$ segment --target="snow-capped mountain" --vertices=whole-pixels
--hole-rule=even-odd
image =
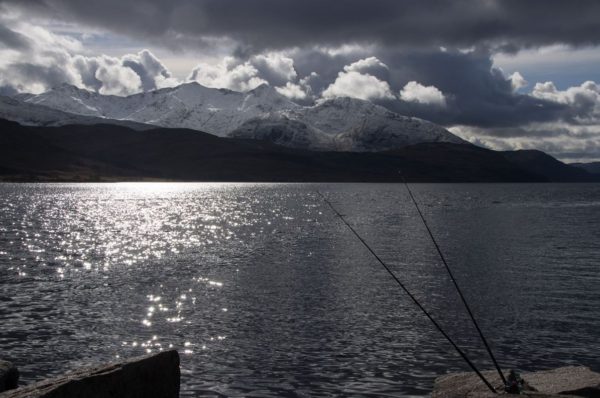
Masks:
[[[269,140],[281,145],[307,149],[349,151],[378,151],[391,149],[422,142],[441,142],[464,143],[464,141],[437,125],[420,119],[402,116],[370,102],[351,98],[340,98],[324,101],[312,106],[302,106],[293,102],[268,85],[262,85],[251,91],[244,93],[223,89],[208,88],[196,83],[187,83],[179,86],[123,97],[102,95],[67,85],[63,85],[39,95],[21,94],[15,97],[31,105],[41,105],[61,111],[83,116],[136,122],[164,127],[190,128],[210,133],[218,136]]]
[[[286,111],[284,115],[273,113],[248,121],[229,134],[239,138],[276,139],[277,144],[306,147],[299,137],[310,137],[311,149],[361,152],[386,150],[423,142],[441,142],[466,143],[442,127],[421,119],[402,116],[370,102],[346,97],[328,100],[311,107],[299,107]],[[301,123],[291,123],[297,120]]]
[[[233,138],[257,139],[270,141],[276,144],[296,148],[314,150],[334,150],[337,148],[335,136],[327,134],[309,125],[298,119],[276,113],[274,114],[268,114],[248,120],[228,134]]]
[[[66,112],[82,115],[121,120],[127,120],[167,127],[187,128],[199,130],[220,136],[225,136],[246,121],[273,112],[300,107],[268,86],[263,85],[247,93],[236,92],[224,89],[212,89],[196,83],[188,83],[172,88],[167,88],[126,97],[103,95],[65,84],[39,95],[22,94],[16,97],[28,103],[41,105]]]
[[[26,126],[60,126],[72,124],[78,124],[89,125],[106,123],[119,125],[129,127],[138,130],[143,130],[151,128],[152,126],[128,120],[116,120],[67,112],[42,105],[26,102],[19,99],[4,96],[0,96],[0,119],[5,119],[17,122]]]

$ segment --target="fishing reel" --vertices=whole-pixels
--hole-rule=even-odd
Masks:
[[[506,380],[505,387],[504,389],[506,393],[511,394],[520,394],[524,391],[526,383],[523,378],[521,378],[520,374],[517,370],[511,369]]]

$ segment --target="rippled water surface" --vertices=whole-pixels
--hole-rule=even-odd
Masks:
[[[429,394],[435,376],[467,367],[314,191],[321,190],[482,368],[491,368],[402,184],[150,184],[0,184],[0,357],[17,362],[26,383],[76,367],[175,347],[182,355],[182,396],[400,396]],[[432,228],[502,365],[529,370],[582,363],[600,371],[600,185],[570,184],[522,184],[468,185],[416,184],[412,187]]]

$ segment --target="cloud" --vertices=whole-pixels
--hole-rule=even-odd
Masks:
[[[600,86],[596,83],[592,81],[587,81],[578,86],[569,87],[565,90],[558,90],[553,82],[536,83],[532,92],[532,96],[538,98],[551,101],[569,106],[571,120],[576,123],[581,124],[600,124]]]
[[[108,57],[103,57],[99,63],[99,65],[95,72],[95,78],[102,83],[98,91],[100,94],[109,95],[119,95],[123,96],[132,94],[141,91],[142,83],[140,76],[131,69],[127,67],[124,67],[118,59],[112,59]]]
[[[268,82],[273,85],[278,85],[285,84],[290,81],[295,79],[297,76],[296,70],[294,68],[294,60],[280,53],[269,52],[265,54],[259,54],[251,58],[250,62],[257,70],[259,75]]]
[[[564,161],[595,161],[600,160],[600,86],[592,81],[587,81],[577,86],[573,86],[563,90],[559,90],[554,83],[549,81],[542,83],[536,83],[531,93],[531,97],[546,101],[562,107],[561,112],[554,118],[543,121],[534,121],[523,123],[518,126],[482,128],[478,126],[455,126],[451,130],[460,136],[474,143],[499,150],[530,149],[537,149],[542,150]]]
[[[307,99],[307,88],[302,86],[303,82],[296,82],[297,74],[294,65],[294,59],[282,53],[272,52],[267,53],[254,55],[246,59],[230,56],[226,56],[219,62],[215,64],[205,63],[198,64],[189,75],[187,80],[197,82],[208,87],[230,89],[236,91],[247,91],[253,89],[262,84],[269,84],[276,87],[280,93],[294,99]]]
[[[309,49],[299,49],[289,53],[289,57],[294,59],[294,67],[300,77],[316,72],[302,87],[310,87],[309,98],[331,97],[346,95],[369,99],[398,113],[423,118],[446,126],[457,125],[467,125],[487,127],[509,126],[514,127],[534,121],[539,122],[557,120],[565,116],[566,105],[514,91],[514,81],[493,64],[492,53],[488,50],[476,49],[467,53],[451,49],[442,51],[438,48],[431,51],[423,49],[416,51],[399,48],[371,47],[349,47],[339,52],[319,47]],[[446,106],[439,106],[442,102],[439,94],[427,99],[420,97],[421,101],[398,101],[392,94],[401,92],[408,83],[413,81],[425,87],[432,86],[441,92]],[[371,95],[358,93],[360,89],[352,79],[356,74],[369,75],[377,78],[361,78],[368,83],[373,82],[375,90]],[[350,72],[355,75],[343,75]]]
[[[135,54],[128,54],[122,57],[122,65],[131,69],[138,75],[141,81],[141,87],[143,91],[147,91],[161,88],[173,86],[179,83],[176,79],[174,79],[169,71],[163,63],[147,49],[145,49]]]
[[[39,93],[61,84],[67,83],[104,94],[127,95],[142,91],[175,85],[180,82],[173,78],[168,70],[150,51],[145,49],[135,54],[127,54],[121,57],[114,57],[103,55],[86,56],[81,54],[86,52],[81,42],[73,37],[54,33],[42,27],[18,20],[9,20],[0,18],[0,35],[9,31],[20,40],[10,48],[0,48],[0,85],[5,93],[12,91]]]
[[[513,91],[517,91],[522,88],[527,86],[529,84],[528,83],[521,74],[517,71],[512,74],[509,77]]]
[[[0,86],[10,87],[17,91],[41,92],[50,87],[66,82],[78,82],[77,71],[71,67],[72,52],[81,50],[80,42],[54,34],[44,29],[24,22],[4,19],[0,17],[0,24],[3,24],[5,31],[10,31],[17,35],[22,46],[7,48],[0,48]]]
[[[307,93],[301,85],[289,82],[287,82],[285,86],[281,87],[276,87],[277,92],[291,99],[296,100],[303,100],[307,98]]]
[[[443,93],[439,89],[434,86],[425,86],[415,81],[411,81],[406,84],[400,92],[400,97],[403,101],[412,102],[423,104],[442,106],[446,106],[446,99]]]
[[[189,45],[203,46],[208,38],[226,37],[255,53],[271,50],[318,45],[333,47],[353,43],[374,43],[385,46],[466,48],[484,46],[501,48],[505,51],[560,43],[578,46],[600,43],[600,27],[595,16],[600,15],[600,4],[594,0],[578,0],[574,3],[561,0],[461,0],[453,1],[423,0],[419,1],[361,0],[349,0],[324,7],[321,0],[256,0],[251,2],[232,0],[130,0],[106,0],[92,4],[78,0],[3,0],[4,4],[26,10],[30,13],[96,27],[165,45],[178,46],[183,42]]]
[[[267,81],[259,77],[259,71],[248,61],[241,63],[233,57],[225,57],[223,61],[216,65],[202,63],[193,69],[188,78],[189,81],[195,81],[207,87],[220,88],[225,88],[236,91],[247,91],[255,88],[262,84],[268,83]]]
[[[482,129],[470,126],[457,126],[450,128],[453,133],[474,144],[487,147],[496,150],[513,150],[534,149],[541,150],[566,162],[581,161],[600,161],[600,126],[574,126],[564,123],[557,123],[535,123],[517,128]]]
[[[448,49],[444,51],[434,51],[390,51],[383,50],[377,55],[389,68],[389,85],[397,92],[401,90],[410,82],[416,82],[425,87],[432,86],[444,94],[446,107],[414,101],[386,101],[381,104],[401,114],[415,116],[447,126],[462,125],[485,127],[514,127],[535,121],[540,122],[562,119],[568,107],[556,102],[513,91],[512,83],[499,68],[494,67],[490,52],[486,50],[478,50],[467,53]]]
[[[365,100],[380,99],[391,99],[395,98],[389,85],[386,81],[381,80],[369,73],[362,73],[370,71],[374,68],[382,68],[387,69],[387,66],[373,56],[368,58],[362,59],[344,67],[344,70],[339,73],[335,81],[328,86],[322,93],[322,98],[351,97]]]
[[[291,99],[297,103],[305,105],[312,105],[317,97],[315,95],[315,91],[312,86],[321,87],[321,77],[317,72],[312,72],[304,77],[299,79],[297,83],[291,82],[287,82],[285,86],[275,87],[276,90],[281,94]],[[317,91],[320,93],[321,90]]]
[[[387,98],[390,99],[394,97],[388,83],[380,80],[373,76],[368,74],[363,74],[351,71],[352,72],[340,72],[337,79],[322,93],[322,98],[349,97],[366,100]]]
[[[13,49],[22,50],[29,49],[31,45],[29,39],[25,36],[8,28],[7,26],[0,25],[0,44],[8,48]]]
[[[351,64],[344,67],[344,71],[349,72],[355,72],[372,75],[382,80],[387,79],[389,69],[387,65],[380,61],[377,57],[372,56],[356,61]]]

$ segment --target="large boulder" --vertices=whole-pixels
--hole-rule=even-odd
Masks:
[[[179,356],[176,350],[162,352],[154,355],[140,357],[95,367],[83,368],[61,376],[41,381],[18,389],[0,393],[0,398],[72,398],[76,397],[95,398],[144,398],[148,397],[163,398],[174,398],[179,397],[180,380]]]
[[[14,389],[18,387],[19,374],[18,370],[11,362],[0,360],[0,393],[7,390]]]

